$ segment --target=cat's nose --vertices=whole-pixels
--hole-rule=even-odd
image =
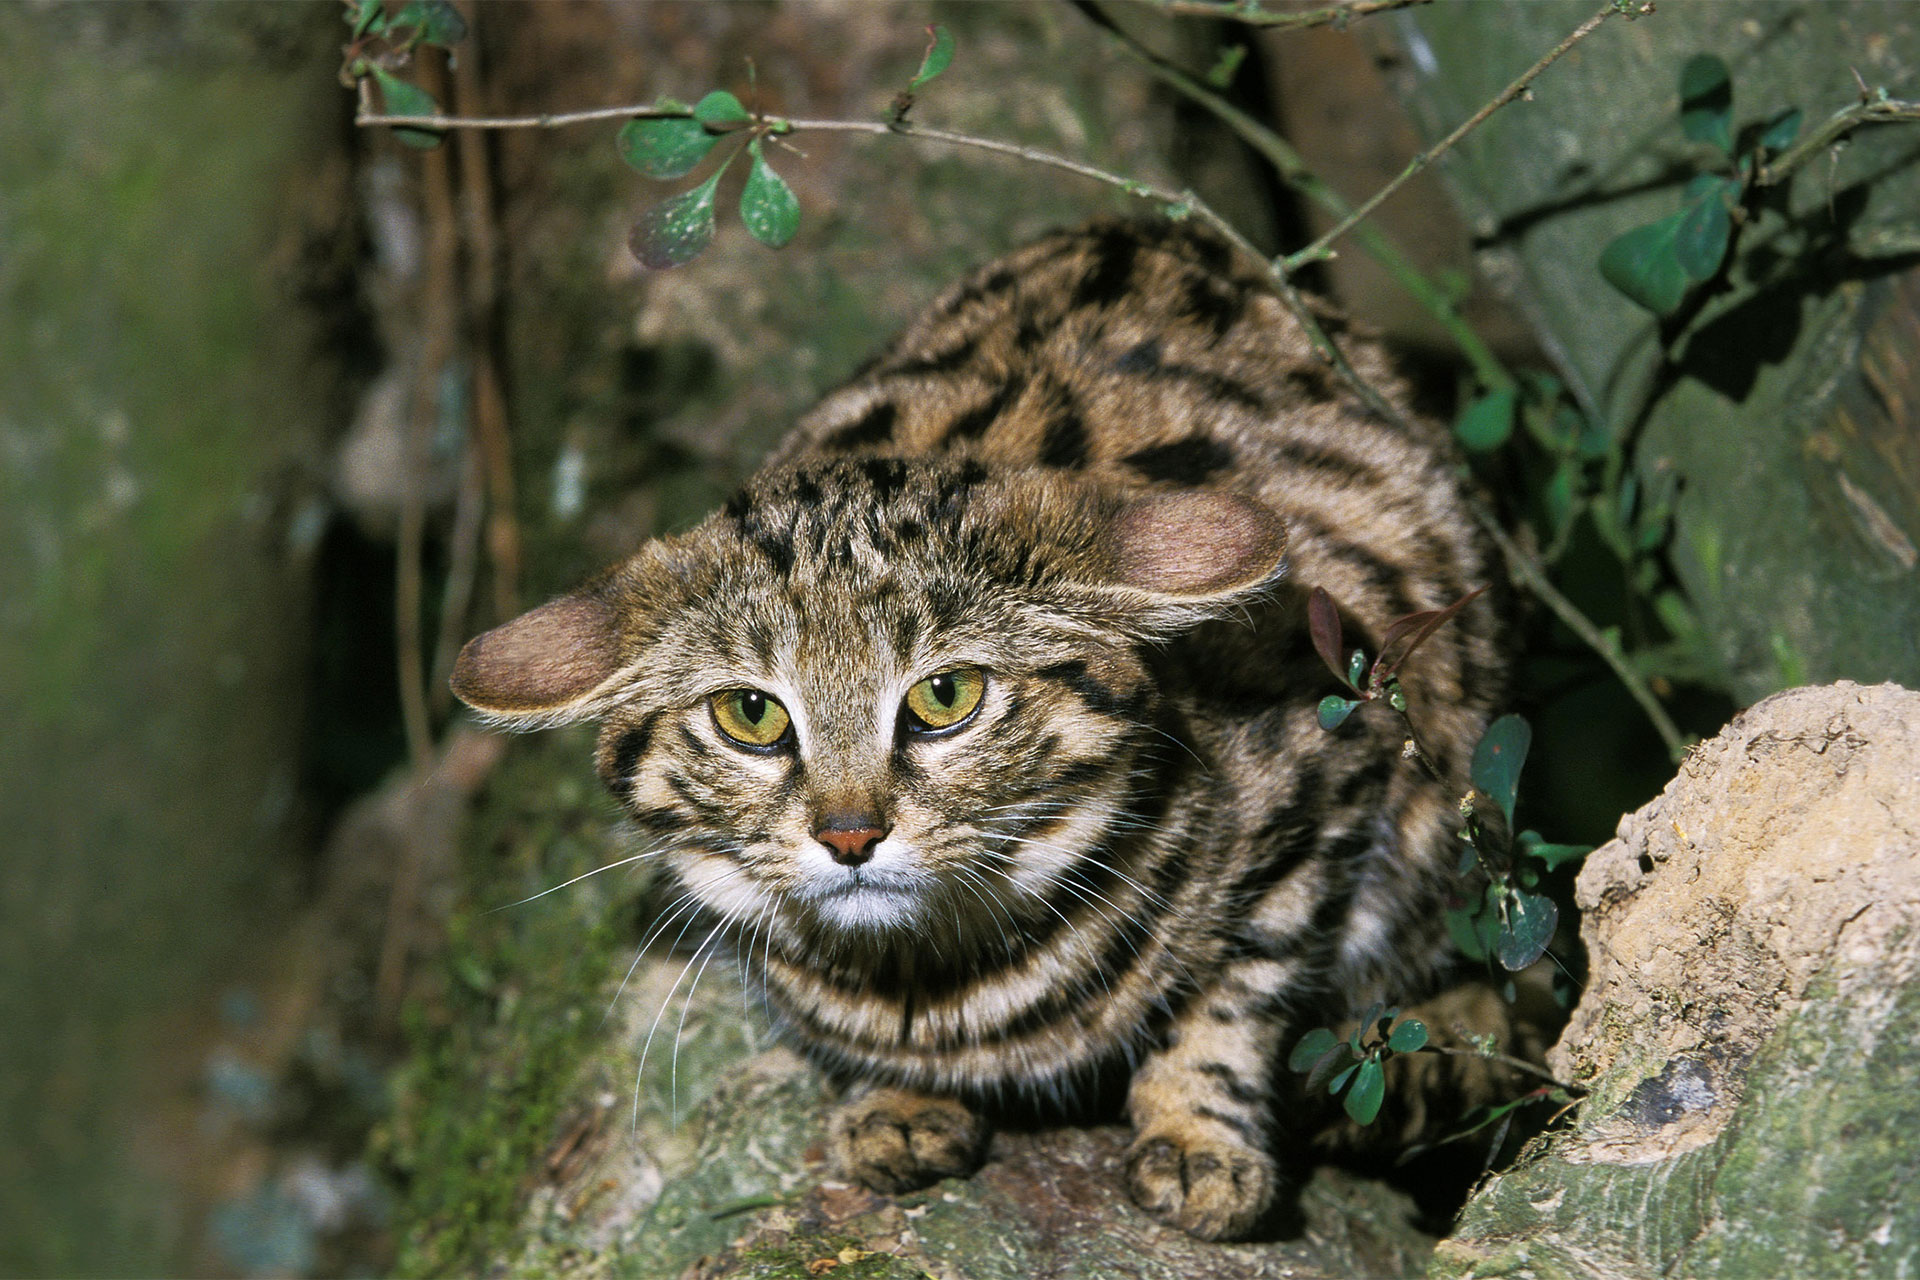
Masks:
[[[856,867],[870,860],[877,845],[889,833],[871,824],[872,820],[863,816],[847,820],[830,820],[815,831],[815,837],[827,846],[835,861],[843,866]]]

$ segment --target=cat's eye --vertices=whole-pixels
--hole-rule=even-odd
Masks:
[[[733,689],[713,695],[709,702],[716,724],[726,736],[746,746],[764,748],[776,745],[787,732],[791,723],[789,714],[780,702],[761,691],[749,689]]]
[[[986,686],[985,674],[975,668],[956,668],[922,680],[910,689],[905,700],[910,727],[924,731],[947,729],[958,725],[969,717],[981,702]]]

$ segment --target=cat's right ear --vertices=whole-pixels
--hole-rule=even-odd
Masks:
[[[542,728],[590,718],[605,709],[621,686],[626,663],[620,644],[618,618],[613,606],[601,593],[590,589],[542,605],[467,642],[455,663],[450,683],[456,696],[497,723],[510,728]]]
[[[1124,623],[1148,636],[1172,634],[1229,610],[1270,587],[1286,573],[1286,531],[1279,517],[1265,505],[1240,494],[1204,489],[1151,494],[1125,503],[1109,518],[1099,539],[1104,561],[1101,586],[1121,601]]]

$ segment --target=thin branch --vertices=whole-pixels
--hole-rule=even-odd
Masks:
[[[1646,714],[1661,738],[1676,765],[1685,753],[1685,739],[1640,674],[1626,662],[1618,647],[1584,613],[1553,586],[1544,569],[1506,533],[1492,514],[1476,499],[1469,499],[1472,513],[1496,544],[1512,570],[1529,588],[1578,638],[1602,658]]]
[[[1327,232],[1303,249],[1287,257],[1285,264],[1288,270],[1296,270],[1307,263],[1329,256],[1331,244],[1367,216],[1406,182],[1455,145],[1498,110],[1526,92],[1535,78],[1609,18],[1623,12],[1616,0],[1609,0],[1601,8],[1440,142],[1416,155],[1402,171]]]
[[[1837,112],[1770,162],[1761,166],[1754,181],[1760,187],[1777,186],[1808,161],[1861,125],[1902,120],[1920,120],[1920,102],[1864,95],[1861,100]]]
[[[1488,1060],[1531,1075],[1567,1092],[1585,1092],[1578,1087],[1559,1080],[1544,1068],[1520,1058],[1496,1051],[1486,1051],[1440,1046],[1428,1044],[1418,1051],[1450,1056]]]
[[[1351,19],[1427,3],[1431,0],[1354,0],[1313,10],[1277,11],[1266,9],[1256,0],[1152,0],[1156,7],[1173,16],[1217,18],[1269,29],[1300,29],[1332,24],[1343,26]]]
[[[1083,0],[1076,8],[1115,37],[1118,49],[1167,85],[1210,112],[1271,164],[1283,182],[1340,219],[1354,207],[1308,168],[1303,158],[1285,139],[1184,70],[1143,45],[1092,4]],[[1354,231],[1361,245],[1448,333],[1481,382],[1491,391],[1515,386],[1512,375],[1463,318],[1447,293],[1423,274],[1390,238],[1369,223]]]

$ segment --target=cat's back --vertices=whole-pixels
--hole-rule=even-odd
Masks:
[[[1404,411],[1398,425],[1373,414],[1334,372],[1287,306],[1226,244],[1190,222],[1114,219],[1051,234],[986,265],[944,292],[873,361],[802,420],[771,461],[775,466],[846,455],[973,459],[991,468],[1081,471],[1123,488],[1205,487],[1236,490],[1258,498],[1287,525],[1290,592],[1258,641],[1272,654],[1277,631],[1297,632],[1305,589],[1324,586],[1340,604],[1359,638],[1376,637],[1395,617],[1448,605],[1493,576],[1486,540],[1471,518],[1444,430],[1407,411],[1404,388],[1381,347],[1323,315],[1358,375]],[[1445,753],[1458,758],[1504,685],[1498,619],[1489,602],[1471,608],[1406,676],[1429,700],[1434,731]],[[1202,665],[1241,645],[1216,631],[1185,648]]]

